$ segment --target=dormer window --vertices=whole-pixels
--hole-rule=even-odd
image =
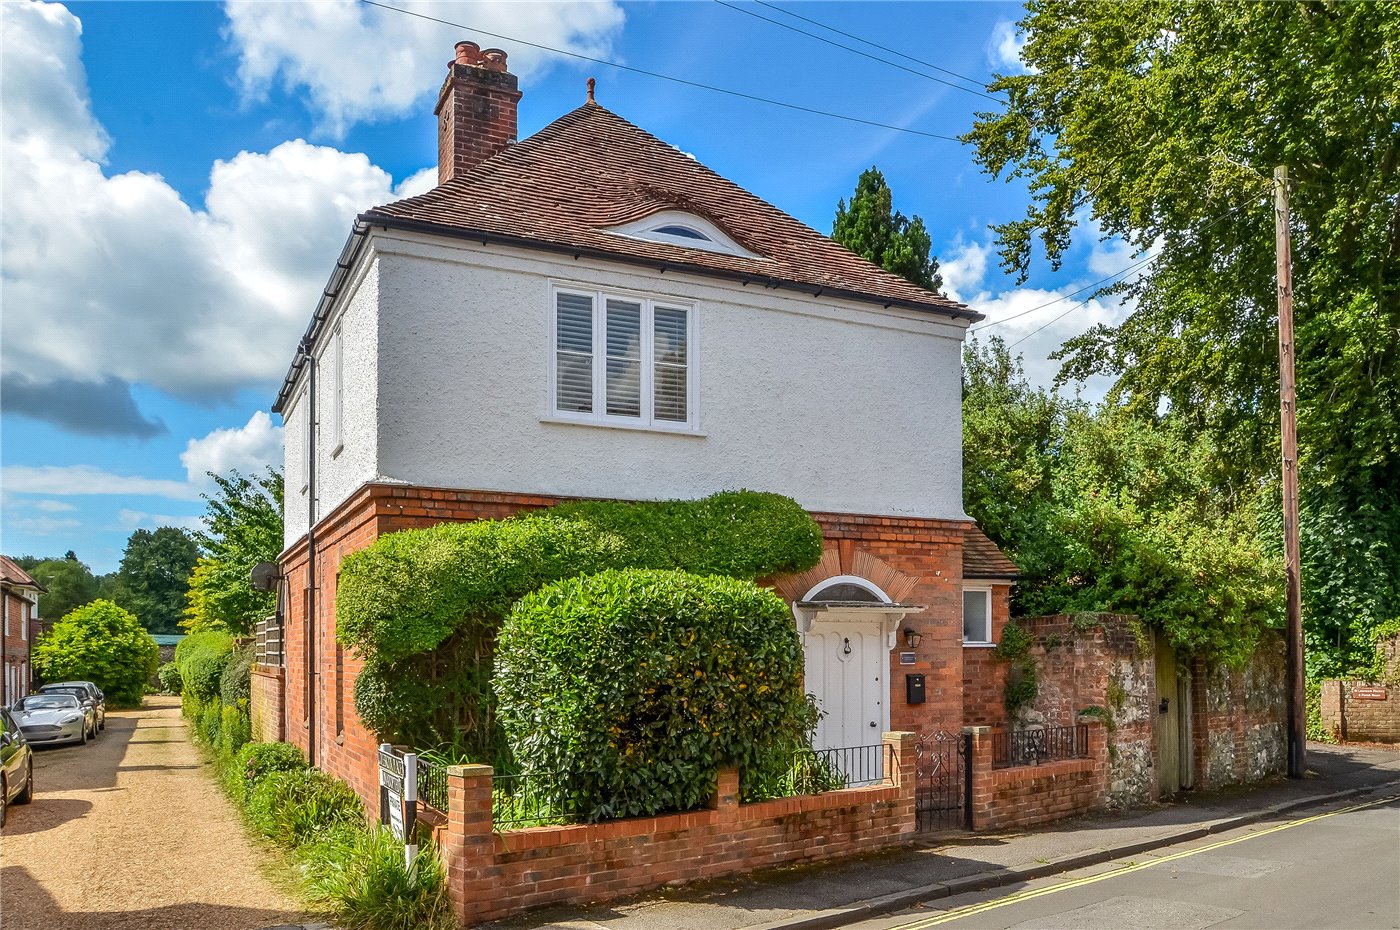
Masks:
[[[620,236],[667,244],[689,249],[696,249],[763,260],[760,256],[744,248],[712,222],[692,213],[672,210],[660,213],[606,231]]]

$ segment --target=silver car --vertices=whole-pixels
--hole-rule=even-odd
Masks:
[[[97,720],[97,730],[105,730],[105,694],[91,681],[69,681],[46,684],[38,689],[39,693],[69,693],[77,695],[80,701],[94,704]]]
[[[95,708],[89,703],[82,703],[76,695],[62,693],[40,693],[26,696],[15,702],[11,711],[27,742],[36,745],[50,743],[74,743],[85,744],[90,737],[95,737],[97,725]]]

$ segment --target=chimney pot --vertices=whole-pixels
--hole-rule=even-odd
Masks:
[[[482,51],[481,56],[484,61],[483,66],[489,70],[503,73],[507,71],[507,53],[503,50],[496,48],[489,48]]]
[[[459,176],[503,150],[515,141],[517,129],[518,78],[507,71],[507,54],[501,49],[481,49],[476,42],[460,41],[454,45],[454,59],[450,62],[434,113],[438,118],[439,163],[438,180],[442,184]]]
[[[481,60],[481,54],[480,47],[477,43],[468,41],[461,41],[455,44],[455,64],[466,65],[477,65]]]

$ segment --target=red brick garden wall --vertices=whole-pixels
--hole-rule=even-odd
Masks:
[[[1104,726],[1098,721],[1088,724],[1088,757],[1045,762],[1039,765],[993,768],[991,728],[973,728],[972,765],[972,822],[974,830],[998,830],[1023,827],[1103,809],[1108,803],[1109,765]]]
[[[250,673],[250,702],[249,706],[252,734],[255,741],[282,741],[285,737],[283,710],[284,706],[283,668],[254,664]]]
[[[893,785],[851,789],[753,804],[738,804],[739,782],[735,770],[720,773],[715,797],[709,810],[596,824],[549,827],[493,832],[490,766],[467,766],[448,769],[449,810],[446,823],[435,832],[447,862],[450,887],[460,922],[465,926],[552,904],[604,902],[670,884],[717,877],[776,865],[827,860],[902,844],[912,839],[915,828],[914,734],[888,733],[884,739],[894,747]]]
[[[1336,739],[1346,741],[1400,743],[1400,687],[1390,684],[1348,680],[1325,680],[1321,686],[1321,708],[1323,722]],[[1360,689],[1361,698],[1356,692]]]

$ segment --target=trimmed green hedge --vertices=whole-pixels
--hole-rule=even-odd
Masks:
[[[224,670],[232,659],[234,650],[234,640],[230,634],[223,632],[202,632],[190,634],[182,639],[176,648],[174,660],[183,682],[183,692],[203,702],[219,697]]]
[[[540,787],[553,811],[592,820],[693,809],[711,798],[718,768],[735,765],[751,781],[790,761],[792,752],[804,744],[816,718],[802,690],[803,653],[790,611],[778,596],[747,581],[674,571],[623,570],[560,581],[520,600],[500,633],[495,684],[501,719],[517,764],[525,771],[551,774]]]
[[[361,718],[384,739],[416,745],[452,745],[463,755],[502,767],[509,764],[502,735],[494,721],[495,701],[490,684],[496,635],[506,614],[521,597],[551,582],[610,569],[681,569],[749,580],[805,570],[821,559],[821,534],[816,522],[791,499],[769,493],[733,491],[698,500],[648,503],[575,502],[505,520],[450,523],[387,535],[343,560],[337,590],[337,640],[365,659],[367,665],[355,685],[356,708]]]

